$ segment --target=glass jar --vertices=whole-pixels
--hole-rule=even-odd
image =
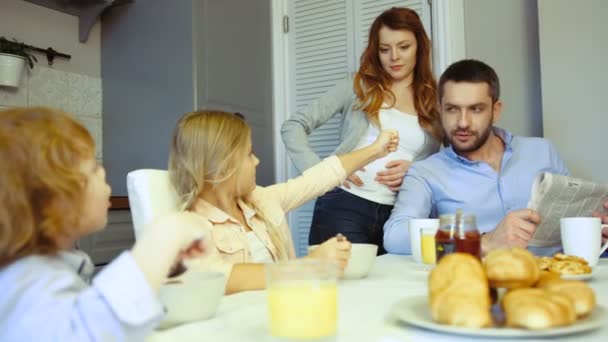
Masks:
[[[466,253],[470,254],[481,260],[481,248],[480,244],[481,236],[477,228],[474,214],[466,214],[458,213],[456,214],[445,214],[440,216],[440,226],[435,236],[437,263],[445,255],[457,252]]]

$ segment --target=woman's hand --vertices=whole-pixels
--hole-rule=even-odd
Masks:
[[[390,190],[395,191],[395,192],[399,190],[405,176],[412,162],[405,160],[393,160],[385,165],[386,169],[387,170],[378,172],[375,179],[379,183],[388,186]]]
[[[339,234],[338,236],[327,240],[309,253],[309,257],[314,258],[332,261],[338,265],[341,275],[348,263],[351,251],[351,243],[343,236]]]
[[[355,186],[360,187],[364,184],[360,177],[359,177],[355,174],[350,175],[347,179],[343,184],[343,185],[345,188],[350,189],[351,187],[350,183],[354,184]],[[359,171],[365,171],[365,170],[364,166],[363,168],[359,169]]]
[[[376,140],[372,145],[377,148],[376,159],[382,158],[392,152],[396,151],[398,146],[399,141],[398,130],[382,130]]]

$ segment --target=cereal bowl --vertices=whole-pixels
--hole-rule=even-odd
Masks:
[[[160,290],[160,298],[166,310],[166,315],[159,327],[165,328],[189,322],[203,320],[211,318],[215,313],[225,290],[225,275],[218,272],[204,272],[194,271],[192,272],[186,272],[184,275],[169,281],[162,286]]]
[[[357,243],[352,243],[351,251],[351,255],[346,268],[341,278],[346,279],[357,279],[366,277],[371,269],[376,258],[378,246],[373,244]],[[319,246],[317,245],[313,245],[308,247],[309,254],[313,250]]]

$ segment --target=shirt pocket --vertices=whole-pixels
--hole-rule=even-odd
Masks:
[[[218,251],[221,255],[223,260],[234,263],[246,262],[246,255],[247,251],[246,244],[240,237],[238,232],[231,231],[231,229],[221,228],[223,229],[213,229],[212,233],[214,242]]]

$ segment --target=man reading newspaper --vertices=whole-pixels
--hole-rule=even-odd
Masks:
[[[544,172],[560,175],[569,175],[568,170],[552,144],[546,139],[514,136],[508,131],[494,126],[502,112],[502,103],[499,99],[500,90],[498,77],[491,67],[482,62],[474,60],[463,60],[449,66],[439,80],[438,93],[442,126],[450,146],[424,160],[412,164],[402,184],[391,216],[384,227],[384,246],[389,253],[411,254],[408,227],[408,219],[435,217],[448,213],[454,213],[459,209],[476,215],[478,228],[483,234],[481,244],[483,254],[492,249],[503,247],[527,247],[533,252],[540,255],[552,254],[561,247],[536,247],[528,245],[541,221],[540,213],[527,207],[533,182],[538,174]]]

